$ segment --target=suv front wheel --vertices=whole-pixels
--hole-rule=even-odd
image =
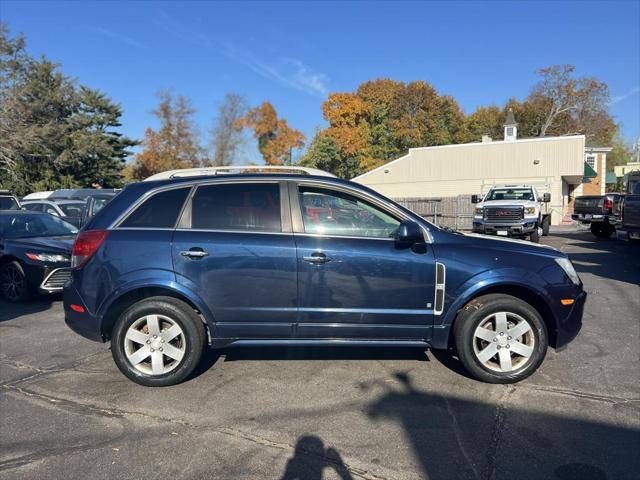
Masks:
[[[467,370],[477,379],[491,383],[515,383],[531,375],[540,365],[545,357],[548,344],[548,337],[545,325],[537,310],[527,303],[509,295],[501,294],[490,294],[474,299],[465,306],[455,322],[454,332],[458,357]]]
[[[112,333],[111,344],[112,355],[116,364],[123,374],[135,382],[147,386],[167,386],[179,383],[190,375],[199,362],[203,352],[206,336],[204,325],[194,310],[188,305],[180,300],[170,297],[152,297],[137,302],[122,313],[116,322]]]

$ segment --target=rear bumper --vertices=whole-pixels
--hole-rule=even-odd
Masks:
[[[104,342],[99,321],[96,317],[90,314],[85,304],[75,288],[72,284],[66,284],[63,291],[63,300],[65,316],[65,322],[69,328],[78,334],[88,339],[99,342]],[[70,308],[72,304],[83,308],[85,312],[78,312]]]
[[[578,335],[582,327],[582,320],[585,302],[586,302],[587,293],[583,291],[576,297],[575,301],[567,315],[557,323],[555,349],[561,350]]]
[[[577,221],[584,224],[597,223],[608,223],[612,225],[616,225],[620,223],[616,217],[605,214],[594,214],[576,213],[572,213],[571,216],[572,220]]]

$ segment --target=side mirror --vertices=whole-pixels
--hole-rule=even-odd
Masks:
[[[551,196],[549,192],[543,194],[543,202],[545,203],[549,203],[551,200]]]
[[[408,244],[412,244],[420,242],[424,242],[424,237],[423,232],[420,226],[415,221],[405,220],[400,223],[394,239],[398,242]]]
[[[473,194],[471,198],[471,203],[476,204],[480,202],[479,196],[477,194]]]

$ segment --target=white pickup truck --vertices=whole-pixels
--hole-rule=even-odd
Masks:
[[[547,211],[547,206],[550,201],[550,194],[539,195],[535,187],[528,185],[506,185],[492,187],[484,197],[477,195],[472,195],[472,201],[475,205],[473,220],[473,231],[479,233],[520,238],[529,237],[532,242],[539,242],[540,236],[547,235],[549,231],[551,216]]]

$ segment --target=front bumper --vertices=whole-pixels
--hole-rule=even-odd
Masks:
[[[537,219],[524,219],[523,221],[515,223],[504,223],[500,224],[496,223],[490,223],[483,219],[477,218],[473,218],[473,232],[492,235],[515,236],[522,236],[530,234],[536,230]]]
[[[582,327],[582,320],[584,308],[587,296],[586,292],[582,291],[576,298],[568,314],[557,323],[555,348],[561,350],[578,335]]]

